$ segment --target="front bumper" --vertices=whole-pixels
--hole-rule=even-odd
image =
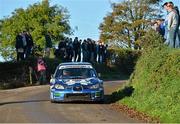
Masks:
[[[74,101],[103,101],[104,97],[104,91],[103,89],[97,90],[85,90],[80,92],[74,91],[70,91],[66,90],[68,91],[64,90],[66,91],[61,91],[53,89],[51,89],[50,92],[50,97],[51,101],[59,102]]]

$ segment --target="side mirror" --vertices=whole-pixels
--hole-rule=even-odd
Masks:
[[[52,75],[51,73],[51,79],[55,78],[54,77],[53,73]]]
[[[98,77],[101,77],[101,73],[98,73]]]

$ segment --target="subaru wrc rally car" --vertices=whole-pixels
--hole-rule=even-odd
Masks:
[[[62,63],[57,67],[55,72],[50,81],[50,96],[51,102],[58,102],[77,101],[89,101],[102,102],[104,97],[104,94],[103,81],[99,79],[95,70],[90,63],[82,62],[71,62],[67,63]]]

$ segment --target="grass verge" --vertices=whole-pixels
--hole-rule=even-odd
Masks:
[[[145,38],[145,42],[149,42],[149,46],[145,48],[141,56],[136,65],[135,70],[130,79],[127,85],[133,87],[133,91],[131,95],[128,96],[124,95],[123,88],[113,94],[112,95],[119,104],[123,104],[140,112],[145,113],[153,118],[156,118],[160,120],[160,122],[171,123],[180,123],[180,67],[180,49],[173,49],[166,46],[161,43],[162,39],[156,33],[150,32]]]

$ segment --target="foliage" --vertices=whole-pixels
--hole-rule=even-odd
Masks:
[[[119,69],[115,66],[110,66],[105,64],[101,64],[95,63],[97,64],[93,64],[94,68],[96,69],[97,73],[100,73],[101,74],[100,78],[104,80],[112,80],[110,81],[115,80],[125,80],[129,79],[130,75],[131,74],[128,74]]]
[[[40,45],[43,49],[44,48],[45,40],[44,35],[48,32],[50,32],[52,38],[54,43],[56,42],[64,36],[64,34],[70,34],[71,30],[69,24],[69,16],[67,10],[61,6],[53,5],[55,6],[50,6],[48,0],[44,0],[40,3],[36,3],[32,5],[31,5],[26,9],[21,8],[17,9],[13,12],[12,11],[12,16],[4,18],[5,19],[0,20],[0,31],[1,33],[0,38],[1,44],[0,49],[2,53],[2,55],[5,59],[14,57],[14,55],[13,55],[15,51],[14,47],[15,45],[15,39],[17,34],[23,31],[29,31],[31,34],[36,45]]]
[[[139,57],[141,52],[139,51],[135,51],[128,49],[110,49],[112,50],[107,50],[109,51],[109,55],[107,59],[108,62],[105,64],[97,64],[99,63],[93,64],[98,73],[101,73],[101,78],[104,80],[118,80],[116,79],[126,80],[128,79],[130,74],[134,68],[134,66],[138,57]],[[0,87],[3,88],[13,88],[30,85],[29,72],[29,66],[33,67],[33,70],[35,70],[36,70],[37,58],[32,57],[25,61],[17,62],[10,62],[0,63],[0,71],[1,69],[0,76]],[[62,61],[55,59],[51,58],[45,58],[45,60],[47,67],[47,77],[48,81],[50,79],[50,75],[53,74],[57,66]],[[33,84],[35,84],[37,80],[36,78],[37,72],[33,71],[32,78],[33,78]],[[115,62],[110,54],[111,55],[117,55],[115,59]]]
[[[160,16],[160,12],[158,8],[160,0],[124,0],[124,1],[120,3],[116,3],[112,4],[112,9],[114,10],[105,17],[104,18],[104,22],[100,24],[99,30],[100,29],[101,30],[101,34],[100,38],[101,40],[106,42],[109,41],[120,41],[125,43],[128,44],[129,48],[133,48],[132,47],[136,48],[140,48],[139,39],[140,37],[144,36],[144,35],[146,31],[149,27],[149,23],[151,20]]]
[[[139,50],[126,49],[122,49],[116,48],[118,49],[109,49],[108,51],[108,55],[107,64],[110,66],[114,66],[118,69],[127,74],[131,74],[134,70],[134,68],[138,58],[140,57],[141,53],[141,51]]]
[[[134,89],[134,91],[131,97],[127,97],[119,101],[122,103],[126,104],[130,107],[135,108],[135,109],[148,114],[153,117],[158,118],[159,118],[161,122],[171,123],[174,122],[179,123],[180,121],[180,103],[180,66],[180,49],[173,49],[166,46],[162,44],[163,41],[161,37],[156,33],[152,32],[148,32],[144,39],[148,41],[149,42],[149,46],[143,51],[142,55],[138,61],[134,72],[131,76],[131,78],[128,85],[132,86]]]
[[[38,74],[36,69],[37,63],[37,58],[29,58],[28,60],[24,61],[16,62],[12,62],[14,61],[8,62],[0,63],[0,89],[15,88],[24,86],[28,86],[31,85],[30,82],[30,76],[29,67],[32,67],[33,69],[32,74],[33,86],[36,83],[37,79],[37,77],[36,77]],[[52,74],[53,74],[56,68],[61,62],[61,61],[56,59],[44,58],[45,62],[47,66],[47,73],[46,71],[47,80],[49,80],[51,75]]]

